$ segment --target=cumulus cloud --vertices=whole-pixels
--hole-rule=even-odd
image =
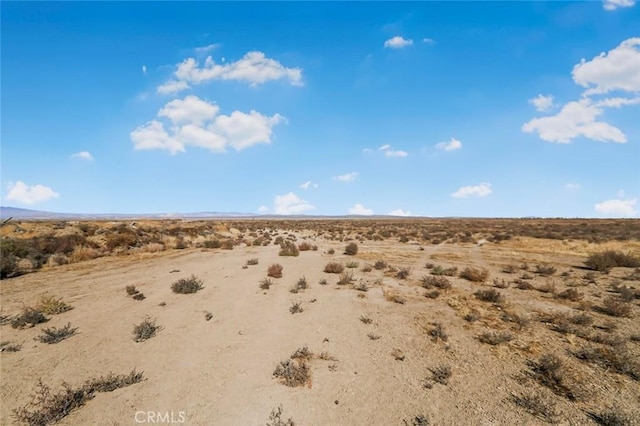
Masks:
[[[447,142],[445,141],[439,142],[439,143],[435,145],[437,149],[446,151],[450,151],[457,150],[462,148],[462,142],[454,138],[451,138],[451,140]]]
[[[185,151],[187,146],[193,146],[207,149],[213,152],[225,152],[229,146],[238,151],[260,143],[270,144],[273,127],[285,120],[279,113],[269,117],[252,110],[248,113],[235,111],[228,115],[219,115],[219,107],[192,95],[184,98],[171,101],[161,108],[157,115],[158,119],[154,119],[132,131],[130,136],[136,150],[155,149],[162,149],[174,154]],[[170,123],[167,131],[159,118],[166,118]]]
[[[84,160],[91,161],[94,159],[90,152],[86,151],[82,151],[72,154],[71,157],[74,158],[82,159]]]
[[[637,199],[614,199],[608,200],[595,204],[595,210],[602,215],[613,217],[631,217],[635,216],[639,213],[635,207],[637,203]]]
[[[546,95],[539,94],[536,98],[529,99],[529,103],[535,107],[537,111],[544,112],[550,111],[554,105],[554,97],[550,95]]]
[[[409,46],[413,44],[413,40],[411,39],[405,39],[401,36],[395,36],[390,39],[386,40],[384,43],[384,47],[387,48],[399,49],[402,48]]]
[[[619,129],[597,118],[603,115],[605,108],[620,108],[624,106],[640,104],[640,54],[640,37],[626,39],[611,51],[604,52],[590,60],[582,59],[580,63],[573,67],[572,74],[574,82],[585,89],[580,100],[567,102],[556,115],[534,118],[522,126],[523,132],[537,132],[540,138],[549,142],[568,143],[578,136],[602,142],[627,143],[626,135]],[[530,101],[540,111],[545,111],[549,101],[545,96],[540,95]],[[632,96],[616,96],[605,98],[597,98],[612,92],[623,92]]]
[[[626,135],[619,129],[603,121],[597,121],[597,117],[603,114],[603,109],[594,104],[589,98],[584,98],[579,101],[573,101],[566,104],[556,115],[532,119],[521,127],[524,132],[537,132],[540,138],[546,141],[560,143],[569,143],[573,139],[580,136],[602,142],[627,143]]]
[[[626,39],[619,45],[607,53],[603,53],[589,61],[583,60],[573,68],[572,75],[575,82],[586,89],[585,94],[602,94],[617,90],[629,92],[640,92],[640,49],[640,37]]]
[[[292,192],[290,192],[284,195],[279,195],[275,196],[273,210],[275,214],[282,215],[288,215],[299,214],[316,209],[316,207],[304,200],[300,198]]]
[[[264,53],[257,51],[252,51],[245,54],[243,58],[235,62],[218,64],[214,61],[212,57],[208,55],[202,67],[195,58],[188,58],[176,66],[173,79],[158,87],[158,92],[163,94],[174,93],[189,88],[191,84],[201,84],[213,80],[235,80],[247,82],[252,86],[256,86],[272,80],[288,80],[293,86],[302,86],[302,70],[298,68],[289,68],[284,66],[276,60],[267,58]]]
[[[393,216],[399,216],[404,217],[413,216],[411,212],[412,211],[405,211],[401,209],[397,209],[389,212],[388,215]]]
[[[352,215],[373,215],[373,210],[365,207],[362,204],[358,203],[352,207],[348,209],[348,213]]]
[[[483,197],[492,194],[491,184],[486,182],[478,185],[472,186],[464,186],[460,188],[455,192],[451,194],[452,197],[457,198],[479,197]]]
[[[310,189],[311,188],[318,188],[318,184],[311,181],[307,181],[299,186],[301,187],[299,188],[306,190]]]
[[[56,198],[60,195],[49,187],[38,184],[31,186],[26,184],[21,181],[17,181],[15,184],[11,183],[8,184],[8,193],[5,200],[11,201],[15,201],[19,203],[30,205],[46,201],[52,198]]]
[[[603,7],[605,10],[612,11],[616,10],[619,8],[624,8],[631,7],[635,5],[635,0],[603,0]]]
[[[332,179],[337,180],[343,182],[349,182],[353,181],[357,178],[358,174],[357,172],[352,172],[341,175],[336,176]]]

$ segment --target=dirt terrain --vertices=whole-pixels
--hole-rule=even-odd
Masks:
[[[588,256],[610,250],[636,260],[640,254],[639,221],[607,222],[543,221],[545,235],[524,235],[536,228],[519,222],[481,221],[461,228],[457,220],[442,227],[438,221],[273,221],[261,223],[179,223],[72,223],[24,222],[3,227],[3,257],[14,256],[1,283],[1,425],[18,424],[44,405],[29,405],[41,379],[53,395],[63,390],[63,381],[73,389],[85,389],[86,396],[63,415],[40,423],[120,425],[151,424],[217,425],[387,425],[640,424],[640,269],[635,267],[586,268]],[[14,318],[48,299],[66,303],[71,309],[46,316],[46,323],[18,325]],[[86,382],[103,376],[128,374],[135,369],[143,378],[111,391],[86,391]],[[45,329],[60,329],[69,323],[77,331],[50,345],[39,340]],[[192,294],[176,294],[171,287],[177,280],[199,279],[203,287]],[[132,330],[146,319],[160,327],[152,337],[136,342]],[[47,251],[41,241],[60,242],[73,234],[75,246]],[[270,265],[282,265],[282,276],[265,285]],[[331,261],[345,267],[341,273],[324,272]],[[285,247],[302,248],[296,255],[279,255]],[[357,247],[356,254],[346,254],[349,243]],[[285,366],[305,368],[280,374]],[[139,301],[126,288],[135,285]],[[610,236],[600,229],[616,230]],[[54,405],[51,394],[45,405]]]

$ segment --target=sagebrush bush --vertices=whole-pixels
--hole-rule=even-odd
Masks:
[[[485,282],[489,276],[489,271],[485,269],[480,269],[471,267],[467,267],[459,273],[459,277],[474,282]]]
[[[67,325],[59,329],[54,327],[50,328],[46,328],[41,331],[44,333],[36,338],[42,343],[50,344],[54,344],[59,342],[75,334],[78,328],[71,328],[71,324],[69,322]]]
[[[480,290],[474,293],[474,294],[478,299],[483,301],[498,304],[502,304],[505,300],[504,296],[499,292],[493,289],[483,289],[485,290]]]
[[[268,267],[267,271],[267,275],[270,277],[277,278],[281,278],[283,275],[282,270],[283,272],[283,268],[282,265],[278,264],[273,264]]]
[[[590,254],[585,262],[585,266],[590,269],[602,272],[606,272],[615,267],[640,267],[640,257],[627,253],[611,250]]]
[[[344,254],[346,255],[350,255],[352,256],[357,254],[358,252],[358,246],[355,242],[351,242],[346,246]]]
[[[147,340],[152,337],[154,337],[161,328],[161,327],[156,324],[155,320],[152,321],[148,316],[144,321],[139,324],[135,325],[133,332],[135,342],[141,342]]]
[[[338,274],[343,272],[344,270],[344,266],[342,263],[336,262],[330,262],[325,265],[324,272],[329,273],[334,273]]]
[[[299,250],[297,246],[289,241],[287,241],[282,244],[281,245],[281,249],[279,253],[279,256],[294,256],[294,257],[299,255]]]
[[[41,311],[30,307],[25,307],[21,314],[16,316],[11,319],[11,326],[14,328],[24,328],[28,326],[32,327],[38,324],[46,322],[48,320]]]
[[[171,288],[174,293],[181,294],[190,294],[195,293],[203,288],[203,281],[198,278],[193,274],[190,278],[183,278],[178,280],[172,284]]]

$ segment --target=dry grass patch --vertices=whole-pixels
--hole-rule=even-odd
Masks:
[[[509,342],[509,341],[513,340],[513,335],[508,332],[484,332],[477,337],[478,340],[483,343],[495,346],[500,344]]]
[[[468,281],[481,283],[486,281],[489,276],[489,271],[485,269],[480,269],[471,267],[467,267],[460,272],[459,277],[468,280]]]
[[[554,423],[557,417],[556,405],[554,401],[548,400],[538,394],[530,393],[518,395],[512,395],[511,400],[513,403],[522,408],[534,416],[540,418],[540,419],[550,423]]]
[[[391,289],[383,289],[383,294],[386,300],[392,302],[400,304],[404,304],[407,300],[396,291],[397,290]]]

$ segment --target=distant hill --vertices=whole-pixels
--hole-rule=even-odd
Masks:
[[[49,219],[73,219],[77,220],[100,219],[122,219],[145,218],[157,219],[170,218],[184,219],[203,218],[230,217],[251,217],[256,215],[247,213],[229,212],[208,212],[186,213],[140,214],[81,214],[67,213],[51,212],[11,207],[0,206],[0,218],[4,220],[11,217],[18,220],[38,219],[42,220]]]

